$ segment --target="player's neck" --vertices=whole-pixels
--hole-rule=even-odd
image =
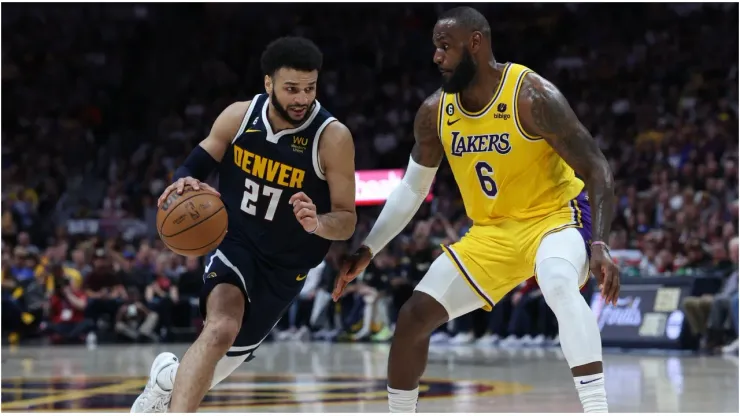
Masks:
[[[498,64],[492,57],[486,64],[480,67],[472,81],[460,94],[460,98],[463,105],[468,111],[477,111],[483,109],[492,99],[503,77],[503,65]]]

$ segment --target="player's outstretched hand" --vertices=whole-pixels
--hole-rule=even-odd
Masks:
[[[188,186],[197,191],[202,189],[203,190],[214,194],[220,197],[220,194],[217,190],[206,183],[202,182],[192,177],[187,177],[179,179],[166,188],[158,200],[157,205],[159,208],[171,193],[176,191],[178,194],[182,194],[186,186]]]
[[[341,297],[343,292],[347,285],[359,275],[369,264],[372,258],[372,255],[368,247],[361,246],[356,252],[349,256],[343,261],[338,275],[336,281],[335,288],[332,294],[332,298],[336,303]]]
[[[601,245],[593,245],[592,250],[590,264],[590,269],[597,279],[601,292],[602,298],[606,304],[612,304],[616,306],[620,290],[620,281],[619,268],[614,262],[608,251],[608,249]]]
[[[293,207],[294,214],[306,232],[315,233],[318,229],[318,218],[315,205],[313,204],[311,199],[303,192],[299,192],[290,197],[289,202]]]

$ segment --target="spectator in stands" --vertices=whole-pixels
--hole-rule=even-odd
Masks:
[[[159,339],[155,332],[159,318],[157,313],[147,308],[138,296],[127,299],[125,303],[118,310],[115,317],[115,330],[118,334],[135,341],[145,338],[154,341],[158,341]]]
[[[90,319],[97,325],[99,319],[106,315],[109,317],[109,322],[111,327],[115,327],[115,319],[118,313],[128,298],[128,294],[122,283],[118,278],[119,277],[113,270],[108,254],[104,248],[96,248],[94,254],[93,269],[85,280],[84,285],[85,291],[87,298],[87,305],[85,313],[86,317]]]
[[[49,311],[49,323],[46,329],[52,336],[52,342],[67,343],[73,343],[80,342],[87,337],[89,332],[94,329],[94,323],[89,319],[85,317],[85,311],[87,304],[85,293],[75,281],[66,277],[61,264],[56,263],[50,266],[50,272],[54,282],[54,291],[50,298]]]
[[[24,311],[29,314],[32,315],[33,319],[28,318],[26,323],[35,322],[35,325],[40,324],[47,307],[47,300],[51,292],[51,286],[49,283],[50,277],[48,273],[35,273],[33,278],[29,281],[21,282],[21,286],[25,288],[23,298],[25,305]],[[36,264],[35,255],[29,254],[31,260],[27,260],[30,269]]]
[[[172,327],[172,312],[180,300],[178,288],[167,275],[167,266],[170,261],[169,255],[163,253],[157,258],[155,268],[155,279],[146,287],[145,292],[146,305],[150,310],[155,312],[159,316],[160,330],[159,336],[161,340],[168,341],[170,336]]]
[[[336,277],[339,272],[339,266],[346,254],[347,248],[345,244],[334,242],[325,258],[320,281],[318,285],[313,308],[311,314],[311,320],[321,328],[314,335],[314,339],[320,339],[329,340],[337,338],[345,327],[342,318],[343,309],[339,308],[331,299],[331,293],[333,290]]]
[[[24,291],[15,278],[12,273],[10,256],[9,255],[3,259],[2,268],[2,330],[4,334],[15,334],[13,342],[17,342],[19,336],[18,332],[28,332],[25,327],[27,326],[23,321],[22,317],[24,313],[27,313],[23,297]]]
[[[199,259],[194,257],[188,257],[185,261],[185,271],[180,276],[178,287],[181,297],[186,297],[186,296],[198,298],[200,294],[200,290],[203,283],[203,268]]]
[[[500,342],[502,347],[513,347],[521,345],[527,346],[533,344],[533,339],[532,335],[535,330],[533,315],[537,313],[538,308],[541,303],[542,293],[539,289],[535,278],[531,277],[515,289],[511,297],[512,308],[513,307],[508,329],[509,336]]]
[[[733,334],[733,338],[737,339],[737,331],[732,318],[732,302],[737,300],[738,290],[738,272],[737,268],[738,260],[738,238],[736,237],[730,241],[729,246],[730,258],[734,266],[734,270],[727,277],[720,292],[714,296],[709,318],[708,330],[712,340],[717,340],[709,345],[713,347],[719,348],[723,340],[728,326]],[[732,346],[733,343],[737,344],[734,341],[727,346]]]
[[[511,317],[512,303],[511,298],[513,293],[509,293],[497,303],[491,312],[486,317],[487,326],[483,336],[476,341],[477,344],[483,346],[489,346],[498,344],[501,340],[506,339],[509,334],[508,331],[508,323]]]
[[[714,295],[704,295],[700,297],[688,297],[684,299],[683,308],[693,334],[701,337],[701,349],[711,352],[716,351],[721,345],[724,333],[730,312],[731,301],[738,291],[738,274],[737,270],[738,254],[738,240],[736,236],[729,243],[730,256],[736,270],[726,277],[720,292]]]
[[[730,312],[732,325],[731,326],[731,331],[734,331],[735,340],[723,348],[722,351],[724,353],[737,354],[738,350],[739,344],[738,336],[740,335],[740,321],[738,315],[739,300],[737,291],[730,301]]]
[[[15,279],[23,286],[31,282],[35,274],[35,270],[38,263],[36,255],[27,250],[28,249],[17,245],[14,251],[14,256],[13,267],[11,270]]]
[[[81,275],[83,279],[91,272],[92,268],[88,261],[86,259],[84,250],[80,249],[74,249],[71,254],[71,261],[66,265],[77,270],[78,270]]]
[[[312,313],[313,307],[316,299],[317,291],[326,262],[322,261],[318,266],[311,269],[306,275],[304,285],[297,299],[290,305],[288,313],[285,318],[289,327],[285,331],[280,331],[276,329],[275,338],[280,341],[290,340],[303,341],[310,340],[312,330],[316,319]]]
[[[370,312],[371,321],[377,326],[377,331],[372,335],[371,340],[381,342],[388,341],[392,336],[393,332],[391,328],[390,311],[392,300],[391,296],[392,286],[391,282],[399,277],[401,272],[399,268],[396,258],[391,255],[387,249],[384,249],[373,258],[373,260],[362,276],[362,279],[357,287],[358,293],[367,293],[364,297],[364,302],[372,302],[372,306],[369,307],[370,311],[365,313],[367,317]]]

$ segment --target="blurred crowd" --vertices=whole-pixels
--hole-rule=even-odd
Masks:
[[[413,141],[411,123],[420,102],[440,85],[432,60],[431,28],[443,5],[335,5],[319,8],[306,4],[134,4],[36,5],[14,4],[3,7],[3,98],[2,149],[2,244],[3,332],[14,338],[46,333],[55,342],[98,342],[101,336],[144,341],[175,340],[199,329],[196,297],[201,283],[202,261],[178,257],[162,248],[155,231],[156,198],[170,181],[171,174],[208,131],[216,115],[230,103],[264,91],[258,60],[262,49],[274,37],[289,34],[308,36],[320,46],[326,57],[319,84],[319,100],[350,128],[355,138],[358,169],[403,168]],[[609,242],[625,276],[715,275],[736,283],[727,293],[737,310],[737,247],[729,243],[738,233],[738,147],[737,4],[478,4],[491,21],[494,52],[498,60],[524,63],[555,83],[607,155],[617,180],[618,208]],[[349,243],[336,245],[323,264],[311,272],[304,291],[274,335],[279,339],[337,338],[389,340],[395,314],[439,252],[438,244],[457,240],[470,226],[449,169],[443,164],[433,189],[435,200],[423,206],[408,228],[383,251],[338,307],[324,293],[333,280],[337,262],[366,235],[380,208],[360,207],[357,233]],[[434,341],[545,345],[557,343],[557,325],[532,279],[516,290],[490,314],[464,316],[436,335]],[[720,324],[732,329],[728,316]]]

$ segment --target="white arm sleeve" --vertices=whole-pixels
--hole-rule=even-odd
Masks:
[[[306,277],[304,285],[301,291],[301,295],[307,294],[317,288],[321,280],[321,276],[324,270],[326,265],[326,261],[322,261],[319,265],[309,270]]]
[[[438,167],[426,167],[419,164],[410,157],[408,167],[401,183],[389,196],[377,220],[363,244],[369,248],[374,256],[399,233],[403,230],[417,211],[428,194]]]

